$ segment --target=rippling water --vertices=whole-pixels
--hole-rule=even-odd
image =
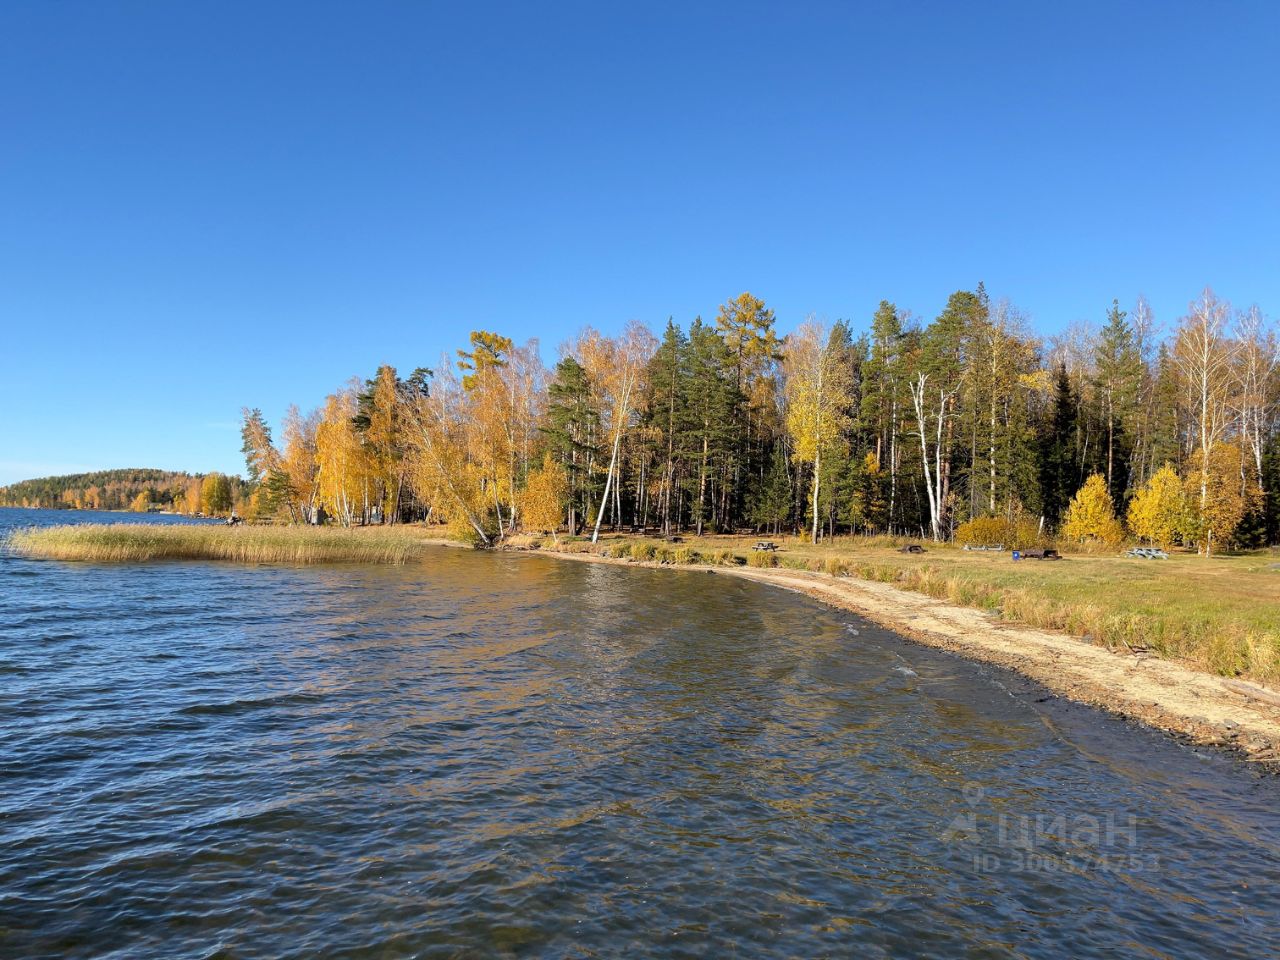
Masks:
[[[678,956],[1265,957],[1280,954],[1278,783],[1229,758],[1198,754],[1154,734],[1051,699],[1012,676],[921,647],[797,595],[704,572],[671,573],[442,549],[422,566],[242,567],[222,564],[78,565],[0,557],[0,946],[3,956],[218,957],[611,957]],[[0,510],[5,527],[98,516]]]

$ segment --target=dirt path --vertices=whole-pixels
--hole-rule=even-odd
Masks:
[[[1057,694],[1149,725],[1195,743],[1228,748],[1280,774],[1280,694],[1257,685],[1223,679],[1147,654],[1118,653],[1076,637],[998,621],[987,614],[877,582],[794,570],[741,567],[678,567],[790,588],[838,608],[850,610],[921,643],[1018,671]],[[637,563],[590,554],[538,551],[560,559],[673,569],[657,563]]]

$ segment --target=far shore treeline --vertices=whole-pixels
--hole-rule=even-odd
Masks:
[[[310,414],[290,407],[277,440],[259,409],[244,410],[243,440],[249,479],[226,478],[216,504],[190,484],[168,490],[173,508],[311,523],[364,524],[423,520],[446,523],[459,535],[487,545],[520,532],[598,535],[601,530],[804,532],[815,539],[842,533],[885,533],[1008,545],[1058,539],[1118,543],[1126,538],[1211,551],[1280,541],[1280,354],[1276,332],[1256,306],[1237,311],[1207,288],[1163,332],[1143,298],[1126,311],[1118,304],[1048,340],[1035,336],[1022,312],[1007,301],[991,302],[981,284],[952,294],[940,315],[926,323],[884,300],[865,326],[808,320],[784,337],[765,303],[747,292],[723,304],[712,322],[670,323],[657,334],[634,321],[613,337],[588,328],[560,349],[558,363],[546,370],[536,340],[520,346],[498,332],[474,331],[453,362],[402,377],[389,365],[334,392]]]
[[[155,511],[195,514],[224,515],[238,506],[249,508],[252,489],[239,477],[214,473],[203,475],[143,468],[123,468],[26,480],[0,488],[0,506],[52,509]]]

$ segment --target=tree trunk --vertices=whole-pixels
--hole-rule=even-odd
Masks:
[[[817,545],[819,537],[819,511],[820,472],[821,450],[820,446],[815,450],[812,507],[813,520],[812,529],[812,543]]]
[[[606,485],[602,498],[599,511],[595,523],[592,536],[592,543],[597,542],[601,525],[609,502],[609,498],[621,440],[621,431],[617,431],[612,448],[612,452],[607,474]]]

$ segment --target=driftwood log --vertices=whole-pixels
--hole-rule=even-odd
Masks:
[[[1244,696],[1269,704],[1280,707],[1280,694],[1268,690],[1250,683],[1234,680],[1222,680],[1223,684],[1229,689]]]

